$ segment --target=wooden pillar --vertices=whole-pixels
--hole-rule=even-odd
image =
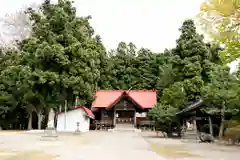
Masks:
[[[136,119],[136,109],[134,112],[134,126],[135,128],[137,124]]]
[[[196,141],[200,140],[199,139],[199,135],[200,137],[199,133],[200,134],[198,131],[197,127],[196,116],[193,116],[193,129],[196,133]]]
[[[103,110],[101,108],[100,113],[101,111],[101,116],[100,121],[102,121],[104,116],[103,114]]]
[[[196,130],[197,130],[197,126],[196,117],[195,115],[193,118],[193,129]]]
[[[208,116],[209,126],[209,132],[213,137],[213,128],[211,116]]]
[[[186,125],[186,120],[184,118],[182,121],[182,131],[185,131],[186,129],[187,123]]]
[[[104,115],[103,110],[101,108],[101,113],[100,126],[100,130],[102,130],[103,124],[102,126],[102,122]]]
[[[195,111],[192,113],[194,114],[192,118],[193,126],[193,130],[197,131],[197,127],[196,116],[197,112]]]
[[[115,128],[116,124],[116,110],[114,106],[113,113],[113,125]]]

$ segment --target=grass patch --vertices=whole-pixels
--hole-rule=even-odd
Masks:
[[[81,144],[85,145],[83,144],[87,144],[91,141],[86,137],[82,136],[75,136],[73,137],[72,137],[71,141],[74,143]]]
[[[194,154],[190,152],[191,151],[185,149],[180,146],[179,147],[175,146],[160,146],[156,144],[152,144],[152,149],[156,152],[163,156],[170,157],[200,157],[200,155]]]
[[[87,139],[82,138],[81,140],[80,138],[78,142],[81,144],[88,144],[89,142],[89,140]]]
[[[31,151],[27,152],[21,152],[12,156],[5,160],[55,160],[55,157],[53,156],[47,155],[42,153],[38,151]]]
[[[50,155],[47,155],[39,151],[35,151],[21,152],[10,152],[6,150],[0,150],[0,159],[3,160],[55,160],[55,157]]]
[[[1,149],[0,150],[0,159],[3,160],[4,160],[11,156],[13,156],[17,153],[11,152],[6,151],[8,150]]]
[[[0,134],[1,132],[4,133],[23,133],[25,131],[23,130],[0,130]]]
[[[67,138],[70,143],[74,143],[75,145],[75,143],[80,144],[88,144],[90,142],[90,138],[86,135],[85,134],[81,134],[77,135],[79,134],[69,133],[67,133],[63,134],[65,133],[61,133],[59,134],[60,138],[65,139]]]

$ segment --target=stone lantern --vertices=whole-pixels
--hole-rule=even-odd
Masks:
[[[79,128],[80,124],[80,122],[76,122],[77,128],[75,131],[75,133],[79,134],[81,132]]]

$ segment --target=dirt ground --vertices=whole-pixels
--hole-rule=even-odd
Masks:
[[[8,131],[0,131],[0,160],[57,160],[64,159],[68,160],[72,158],[67,156],[63,157],[64,153],[71,153],[75,152],[80,147],[87,146],[89,143],[95,141],[96,143],[99,137],[104,133],[100,132],[96,133],[94,132],[90,132],[86,134],[77,135],[72,133],[58,133],[58,139],[54,138],[42,139],[43,133],[32,133]],[[78,160],[78,158],[75,159]]]
[[[12,131],[10,132],[0,132],[0,160],[78,160],[113,160],[133,159],[144,160],[148,159],[155,160],[226,160],[238,160],[240,156],[240,149],[237,147],[221,146],[214,144],[201,144],[194,142],[185,142],[175,139],[156,138],[156,133],[152,132],[144,132],[140,133],[132,132],[104,132],[94,131],[78,135],[71,133],[59,133],[59,136],[57,140],[52,139],[46,140],[42,139],[42,133],[34,133],[16,132]]]

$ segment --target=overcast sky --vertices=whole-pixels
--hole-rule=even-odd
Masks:
[[[120,41],[132,42],[137,45],[138,48],[145,47],[157,52],[161,52],[166,48],[174,47],[175,41],[179,35],[178,29],[183,21],[188,18],[193,18],[198,13],[200,4],[204,0],[75,0],[75,4],[77,8],[78,15],[82,16],[91,15],[92,17],[91,23],[95,30],[95,32],[101,36],[104,44],[109,49],[115,48]],[[39,3],[43,0],[0,0],[0,16],[4,16],[6,13],[10,13],[20,9],[22,7],[33,2]]]

